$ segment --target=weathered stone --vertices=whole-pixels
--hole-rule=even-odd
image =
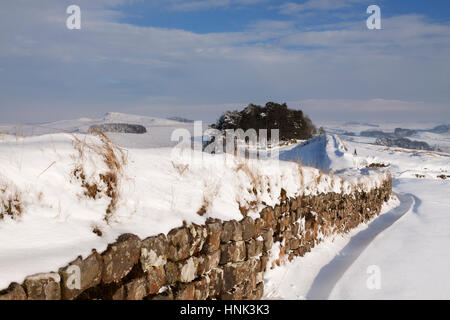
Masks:
[[[254,281],[255,276],[256,278],[256,274],[252,274],[252,276],[253,280],[245,281],[243,284],[243,294],[242,299],[245,300],[250,300],[253,298],[251,298],[253,290],[256,288],[256,284]]]
[[[291,238],[289,242],[289,248],[290,250],[294,250],[299,248],[301,243],[300,240],[301,239],[295,238]]]
[[[124,286],[122,285],[112,294],[111,299],[114,300],[125,300],[126,296],[126,290]]]
[[[243,241],[247,241],[253,238],[255,234],[255,223],[253,219],[250,217],[248,216],[241,220],[242,232],[242,239]]]
[[[192,241],[191,242],[190,255],[194,255],[201,251],[205,242],[207,238],[208,232],[206,227],[193,224],[189,226],[189,229],[191,236]]]
[[[195,284],[193,283],[187,283],[185,284],[183,283],[178,286],[178,287],[175,294],[175,300],[194,300],[195,298]]]
[[[198,280],[194,282],[195,291],[194,295],[194,299],[197,300],[205,300],[208,298],[209,294],[209,285],[210,281],[209,277],[203,277]]]
[[[217,297],[220,293],[222,291],[223,283],[223,269],[218,268],[214,268],[208,275],[210,280],[209,287],[209,297]]]
[[[220,262],[221,253],[220,249],[216,251],[208,254],[203,254],[198,257],[197,258],[197,272],[198,276],[202,275],[209,272],[209,271],[218,266]]]
[[[262,233],[263,241],[264,239],[263,246],[263,250],[267,252],[268,250],[269,252],[273,245],[273,229],[264,229]]]
[[[191,252],[192,244],[191,246],[192,241],[192,237],[188,228],[184,227],[174,229],[170,231],[167,237],[169,245],[168,252],[168,258],[173,261],[178,261],[183,260],[189,257]]]
[[[266,254],[263,254],[260,259],[261,263],[261,267],[259,271],[264,272],[266,271],[267,265],[269,260],[269,256],[266,252]]]
[[[165,271],[163,266],[158,266],[160,267],[152,267],[148,270],[146,275],[147,281],[147,288],[148,294],[154,294],[158,293],[161,288],[166,284],[166,278]]]
[[[226,243],[230,241],[241,241],[242,239],[242,228],[241,224],[234,220],[224,222],[221,235],[221,241],[222,243]]]
[[[245,260],[246,256],[246,246],[244,241],[239,241],[235,242],[231,242],[226,244],[222,244],[221,247],[221,253],[220,264],[225,264],[229,262],[237,262]]]
[[[280,218],[279,217],[283,214],[282,213],[281,206],[280,205],[276,205],[273,209],[273,213],[274,217],[275,220]]]
[[[206,223],[207,231],[207,238],[205,243],[203,247],[203,251],[206,253],[211,253],[216,251],[219,250],[220,246],[220,242],[222,230],[222,222],[219,220],[212,219],[208,219]]]
[[[221,300],[242,300],[244,299],[244,295],[245,283],[242,283],[235,286],[235,287],[227,291],[223,292],[222,292],[220,296]]]
[[[224,272],[223,279],[224,279],[223,284],[223,290],[228,291],[235,286],[249,279],[252,274],[256,274],[261,266],[259,259],[252,259],[245,261],[236,263],[228,264],[223,267]]]
[[[4,301],[23,300],[27,300],[27,296],[23,287],[20,285],[16,283],[11,283],[9,287],[7,289],[0,291],[0,301]]]
[[[264,220],[260,219],[262,218],[257,218],[255,221],[255,228],[254,239],[256,239],[260,237],[262,233],[262,231],[264,227]]]
[[[167,261],[166,266],[165,264],[164,268],[166,279],[166,283],[171,285],[177,282],[177,281],[179,277],[179,271],[177,263],[172,261]]]
[[[276,224],[275,215],[274,217],[274,212],[271,208],[267,207],[268,208],[263,209],[261,213],[260,212],[260,216],[264,223],[263,222],[263,227],[266,228],[273,228]]]
[[[125,299],[128,300],[142,300],[146,295],[147,297],[147,282],[145,277],[140,277],[142,278],[138,278],[131,281],[125,285],[125,293],[126,291]]]
[[[59,273],[61,277],[61,289],[62,299],[71,300],[75,298],[84,291],[99,284],[101,282],[102,276],[103,261],[101,256],[94,250],[92,254],[83,260],[81,256],[72,262],[67,267],[59,269]]]
[[[252,299],[255,300],[261,300],[263,296],[264,292],[264,284],[265,283],[261,282],[259,283],[258,283],[254,291],[253,290]]]
[[[32,276],[26,278],[23,285],[27,294],[29,300],[61,300],[60,275],[57,273],[45,273],[43,274],[39,274]]]
[[[142,241],[140,260],[143,271],[147,271],[154,267],[161,267],[167,262],[168,242],[166,237],[164,234],[160,234],[160,235],[148,238]]]
[[[300,224],[297,222],[293,224],[292,227],[292,234],[294,235],[298,235],[300,231]]]
[[[127,275],[138,261],[140,256],[141,246],[141,241],[136,235],[130,234],[124,234],[118,238],[116,242],[108,246],[107,250],[102,254],[103,260],[103,267],[102,282],[105,284],[117,282]]]
[[[297,210],[298,206],[297,199],[295,198],[291,198],[289,199],[290,203],[290,211],[293,212]]]
[[[191,257],[185,260],[176,262],[168,261],[165,266],[166,280],[168,284],[172,284],[176,282],[181,282],[186,283],[190,282],[196,278],[197,274],[197,264],[196,257]]]
[[[279,230],[280,229],[281,233],[282,232],[289,226],[290,222],[290,216],[288,215],[286,215],[282,217],[281,218],[279,222],[280,224]]]
[[[257,240],[251,239],[253,240],[249,240],[246,244],[247,252],[247,259],[257,256],[261,254],[263,250],[263,241],[259,240]]]
[[[181,282],[186,282],[184,283],[190,282],[196,278],[197,272],[197,264],[195,258],[196,257],[192,257],[188,259],[179,264],[180,273],[180,277],[178,280]]]
[[[145,298],[148,300],[162,301],[167,300],[174,300],[174,296],[172,290],[169,288],[163,292],[156,295],[152,295]]]

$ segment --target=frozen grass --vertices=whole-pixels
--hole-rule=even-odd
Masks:
[[[10,218],[14,219],[18,218],[22,216],[23,208],[23,204],[20,193],[16,186],[12,182],[3,180],[0,176],[0,220],[2,220],[6,217],[10,217]]]
[[[111,198],[105,213],[105,221],[109,222],[115,210],[120,197],[119,186],[123,173],[123,168],[126,164],[127,160],[125,152],[103,133],[97,130],[92,130],[90,133],[100,138],[101,144],[94,143],[78,137],[74,135],[74,147],[77,153],[73,158],[76,164],[72,174],[81,184],[84,189],[84,196],[94,200],[104,196]],[[96,154],[101,158],[107,170],[103,172],[94,172],[90,175],[86,175],[86,162],[92,154]]]

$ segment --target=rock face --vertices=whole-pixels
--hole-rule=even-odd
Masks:
[[[105,285],[114,282],[118,282],[130,272],[139,259],[141,251],[141,242],[139,238],[132,234],[124,234],[118,238],[116,242],[108,247],[106,251],[102,254],[103,262],[103,270],[102,281]]]
[[[94,287],[100,283],[102,279],[102,275],[103,261],[101,256],[95,251],[83,261],[80,256],[66,267],[59,270],[59,273],[61,277],[61,281],[62,298],[66,300],[71,300],[77,297],[81,293],[87,289]]]
[[[169,247],[167,239],[163,233],[155,237],[150,237],[142,241],[141,253],[140,258],[141,265],[144,271],[150,271],[154,267],[160,267],[165,265],[167,261],[167,252]]]
[[[187,300],[222,299],[232,300],[261,299],[264,291],[263,277],[266,270],[291,260],[296,256],[303,256],[321,242],[324,236],[346,232],[379,215],[382,204],[390,198],[392,191],[392,181],[388,178],[381,187],[368,192],[358,192],[348,195],[334,193],[288,198],[285,191],[281,191],[279,204],[262,210],[259,218],[245,217],[241,220],[222,221],[208,218],[204,226],[192,224],[171,230],[167,235],[162,234],[150,237],[142,241],[136,235],[123,234],[101,254],[94,252],[84,259],[79,257],[55,273],[39,274],[26,278],[22,285],[14,283],[0,293],[0,300],[54,300],[63,299],[164,300],[183,299]],[[270,260],[271,250],[276,241],[280,255]]]
[[[24,287],[27,293],[28,300],[60,300],[61,296],[60,277],[58,273],[49,273],[45,274],[39,274],[32,276],[26,278],[24,282]]]
[[[95,130],[96,131],[106,132],[117,133],[143,134],[147,132],[146,128],[144,126],[135,124],[115,123],[104,123],[106,124],[95,125],[91,126],[89,130],[91,131]]]
[[[0,301],[15,300],[26,300],[27,296],[23,287],[20,285],[16,283],[12,283],[8,288],[2,291],[0,291]]]

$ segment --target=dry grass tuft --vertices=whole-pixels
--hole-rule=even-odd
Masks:
[[[207,213],[211,206],[214,200],[217,196],[219,192],[220,186],[220,184],[206,181],[205,184],[205,190],[203,194],[203,198],[202,205],[198,211],[197,212],[198,215],[203,216]]]
[[[103,132],[96,130],[90,130],[90,134],[98,136],[101,140],[101,144],[89,143],[85,140],[81,140],[74,135],[74,146],[78,153],[75,159],[78,163],[72,173],[77,180],[81,181],[81,185],[84,189],[84,195],[91,199],[97,199],[105,195],[111,199],[106,210],[104,219],[108,222],[115,211],[120,197],[119,188],[120,180],[123,175],[123,168],[127,162],[127,158],[125,152],[119,147],[108,137]],[[106,172],[98,173],[98,177],[87,177],[85,172],[84,165],[89,152],[99,156],[102,160],[108,169]]]
[[[243,216],[247,216],[249,211],[256,210],[261,202],[260,196],[264,189],[264,177],[260,173],[256,172],[251,169],[246,161],[240,161],[237,166],[234,170],[236,173],[240,171],[244,172],[248,176],[250,180],[252,185],[251,189],[247,190],[249,194],[251,194],[254,198],[254,200],[242,202],[240,199],[235,199],[238,204],[240,212]],[[267,188],[267,192],[270,192],[270,188]]]
[[[176,164],[175,162],[171,161],[172,165],[176,171],[177,171],[180,176],[183,176],[185,172],[189,170],[189,164],[183,165],[185,164]]]
[[[21,200],[20,193],[12,186],[8,184],[0,184],[0,220],[2,220],[6,215],[14,219],[22,216],[23,210],[23,204]]]
[[[303,186],[304,186],[305,183],[304,178],[303,167],[301,163],[302,162],[297,162],[297,164],[300,180],[300,185]]]

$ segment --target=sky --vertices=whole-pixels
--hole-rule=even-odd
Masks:
[[[431,121],[450,122],[450,0],[301,0],[53,0],[1,0],[0,5],[0,123],[7,124],[45,122],[83,117],[99,117],[108,112],[120,112],[160,117],[181,116],[195,120],[214,121],[226,110],[243,108],[250,103],[264,104],[269,101],[287,102],[289,107],[302,110],[315,120]],[[381,30],[369,30],[366,25],[368,6],[376,4],[381,8]],[[69,30],[66,26],[68,5],[78,5],[81,10],[81,30]]]

